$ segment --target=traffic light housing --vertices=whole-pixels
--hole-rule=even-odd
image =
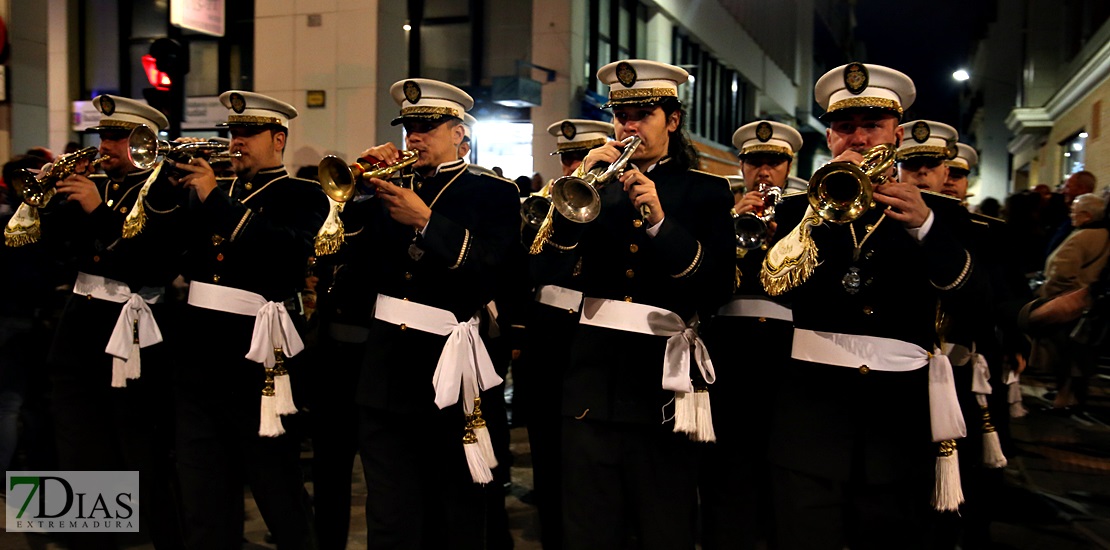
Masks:
[[[152,87],[143,90],[144,96],[148,103],[165,114],[170,123],[167,131],[171,139],[179,137],[184,113],[185,93],[184,95],[185,76],[189,71],[189,47],[171,38],[159,38],[152,42],[148,55],[144,55],[142,59],[143,69]]]

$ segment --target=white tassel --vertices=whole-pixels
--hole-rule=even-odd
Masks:
[[[274,376],[275,387],[276,413],[282,416],[294,414],[299,412],[293,400],[291,388],[291,381],[288,373]]]
[[[496,468],[498,464],[492,445],[492,441],[487,428],[484,423],[480,426],[476,427],[474,430],[477,440],[477,444],[487,465],[491,469]]]
[[[140,378],[141,372],[140,345],[137,341],[132,344],[131,354],[124,366],[124,374],[127,380],[132,380]]]
[[[1008,462],[1002,451],[998,434],[993,430],[983,433],[983,447],[984,445],[983,459],[984,465],[990,468],[1005,468]]]
[[[263,437],[276,437],[282,435],[284,431],[279,415],[277,413],[277,400],[275,396],[271,395],[262,395],[261,400],[259,435]]]
[[[696,414],[696,430],[693,440],[701,442],[715,442],[715,434],[710,403],[709,391],[703,389],[699,389],[693,394],[693,398]]]
[[[113,356],[112,363],[112,373],[111,386],[115,388],[121,388],[126,387],[127,373],[128,372],[127,361]]]
[[[935,485],[932,505],[938,511],[958,511],[960,504],[964,502],[964,497],[961,484],[957,450],[954,441],[949,440],[940,443],[941,450],[936,460]]]
[[[484,485],[493,481],[492,473],[489,466],[482,455],[483,454],[477,441],[477,437],[472,431],[468,431],[463,440],[465,454],[473,482]]]
[[[685,392],[675,392],[675,397],[674,401],[675,405],[674,424],[673,433],[684,433],[693,435],[697,433],[697,412],[694,400],[693,395]]]

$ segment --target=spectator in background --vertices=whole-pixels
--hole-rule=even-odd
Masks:
[[[538,172],[533,174],[531,181],[531,192],[538,192],[541,190],[545,183],[543,176]]]
[[[983,200],[978,207],[979,212],[984,215],[997,218],[1001,218],[1001,205],[999,201],[991,196]]]
[[[520,196],[527,196],[530,194],[532,187],[532,179],[527,176],[522,175],[515,179],[515,183],[518,188]]]
[[[1089,171],[1079,171],[1068,177],[1060,190],[1063,200],[1062,210],[1069,208],[1078,196],[1093,192],[1097,184],[1097,178]],[[1067,238],[1074,228],[1072,220],[1072,215],[1059,221],[1055,228],[1051,230],[1048,244],[1045,253],[1046,259]]]
[[[80,143],[73,141],[66,143],[64,150],[64,154],[67,154],[78,151],[82,148]]]
[[[1075,229],[1047,259],[1045,267],[1046,282],[1039,292],[1041,298],[1048,299],[1089,286],[1098,279],[1110,256],[1110,232],[1104,219],[1106,200],[1088,192],[1078,196],[1071,205],[1071,222]],[[1087,382],[1096,367],[1097,353],[1089,347],[1073,345],[1070,336],[1075,323],[1069,322],[1037,340],[1034,350],[1036,363],[1051,367],[1057,378],[1057,392],[1053,408],[1084,407],[1087,395]]]
[[[503,170],[500,166],[495,166],[491,169],[497,174],[498,177],[504,177]]]

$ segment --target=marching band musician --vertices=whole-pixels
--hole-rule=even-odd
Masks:
[[[252,91],[227,91],[219,99],[229,112],[226,124],[231,134],[231,151],[242,155],[231,162],[237,178],[228,185],[219,185],[208,162],[196,157],[187,164],[165,161],[182,172],[166,185],[151,188],[145,207],[153,220],[167,212],[183,211],[187,248],[181,273],[190,281],[188,303],[182,322],[182,359],[177,372],[178,460],[185,510],[186,547],[193,548],[238,548],[241,543],[244,481],[249,486],[278,547],[303,548],[315,546],[311,514],[300,470],[298,436],[285,433],[281,416],[297,412],[284,360],[304,348],[296,328],[304,322],[298,291],[304,287],[305,267],[312,250],[314,236],[328,213],[327,199],[315,182],[290,177],[282,163],[290,122],[298,114],[294,106]]]
[[[936,295],[962,287],[971,271],[972,256],[957,239],[958,216],[940,202],[924,198],[916,186],[890,179],[874,189],[874,206],[853,221],[825,222],[804,199],[786,199],[777,211],[779,230],[764,262],[762,277],[767,292],[792,300],[795,327],[791,354],[776,399],[770,443],[778,543],[782,548],[925,548],[931,488],[935,507],[950,510],[958,506],[958,472],[950,441],[965,434],[951,379],[951,368],[942,356],[934,354]],[[827,143],[836,160],[860,165],[864,153],[879,144],[898,145],[904,140],[898,121],[917,95],[908,76],[886,67],[851,63],[828,71],[815,85],[815,98],[825,111]],[[872,171],[891,171],[876,161]],[[817,204],[831,218],[838,215]]]
[[[66,201],[55,201],[42,212],[43,246],[75,255],[79,272],[72,294],[63,311],[47,363],[51,367],[60,468],[67,470],[139,470],[140,480],[140,523],[156,545],[172,547],[178,543],[176,508],[169,491],[172,477],[170,462],[172,410],[165,405],[171,392],[169,366],[162,334],[164,288],[176,276],[175,254],[181,253],[171,224],[153,224],[135,239],[122,239],[125,216],[134,208],[144,183],[159,177],[159,169],[140,170],[129,161],[128,140],[131,130],[142,125],[157,132],[169,126],[166,117],[146,104],[123,97],[100,95],[92,103],[102,115],[99,124],[85,131],[100,134],[99,165],[107,177],[74,174],[57,183],[56,190]],[[84,535],[73,539],[73,547],[84,547],[110,535]]]
[[[545,548],[562,548],[561,494],[562,488],[560,470],[563,374],[571,358],[567,342],[572,341],[581,308],[582,296],[579,271],[573,271],[534,290],[534,305],[530,309],[525,346],[519,361],[514,363],[513,375],[515,404],[514,418],[522,418],[527,425],[533,469],[533,482],[541,529],[541,540]],[[556,139],[556,149],[551,155],[559,155],[563,176],[570,176],[579,166],[589,151],[606,143],[613,133],[613,125],[605,122],[579,119],[565,119],[551,124],[546,130]],[[535,237],[536,228],[524,224],[522,242],[531,243]]]
[[[474,103],[468,94],[449,84],[424,78],[396,82],[389,91],[402,110],[393,123],[404,125],[407,148],[419,154],[403,186],[371,178],[377,194],[365,220],[365,254],[374,259],[369,284],[378,294],[357,394],[360,411],[360,449],[368,490],[366,513],[369,548],[484,548],[485,484],[492,481],[490,467],[496,466],[478,398],[483,390],[501,391],[499,378],[480,338],[477,312],[492,299],[507,251],[517,243],[518,193],[510,181],[469,172],[457,149],[463,138],[462,116]],[[389,164],[398,163],[402,153],[389,143],[366,150],[361,157]]]
[[[638,136],[642,141],[622,175],[600,188],[600,214],[590,223],[574,223],[556,213],[550,236],[540,235],[541,253],[532,268],[538,284],[564,283],[578,270],[584,299],[580,324],[570,344],[570,360],[563,375],[563,542],[566,548],[623,548],[630,532],[642,548],[693,548],[698,445],[690,439],[712,440],[712,425],[705,386],[713,381],[713,367],[691,323],[699,312],[713,312],[732,292],[734,247],[730,219],[732,199],[726,179],[696,171],[697,156],[683,130],[684,116],[676,88],[689,77],[680,67],[644,60],[626,60],[601,67],[597,77],[608,86],[617,140]],[[587,173],[601,163],[616,163],[624,151],[610,141],[588,152],[578,172]]]
[[[703,530],[702,543],[705,548],[755,547],[759,539],[769,536],[771,504],[769,478],[751,473],[767,471],[766,454],[768,430],[777,375],[789,359],[793,327],[791,309],[770,299],[760,283],[759,274],[766,249],[765,245],[753,249],[737,248],[737,288],[733,299],[721,307],[712,321],[703,325],[703,336],[720,374],[713,388],[716,444],[706,449],[699,486]],[[760,120],[741,126],[733,135],[733,144],[738,149],[744,181],[750,188],[734,206],[737,215],[761,215],[767,201],[773,205],[775,193],[767,190],[769,185],[785,193],[792,160],[802,145],[802,135],[795,129],[779,122]],[[768,220],[768,238],[773,231],[774,222]]]
[[[956,389],[968,434],[961,442],[959,457],[961,483],[966,501],[959,507],[960,515],[944,514],[937,517],[937,547],[985,548],[990,546],[989,525],[993,502],[1002,481],[1002,469],[1007,463],[998,433],[1008,428],[1008,392],[1003,380],[1004,344],[997,336],[1001,330],[1014,331],[1009,328],[1005,304],[1021,304],[1028,292],[1020,273],[999,251],[1003,249],[1003,221],[976,214],[969,214],[971,223],[964,224],[961,238],[973,251],[977,268],[961,290],[942,296],[938,311],[937,328],[942,350],[949,358],[954,370]],[[953,127],[935,121],[917,120],[902,125],[906,138],[899,150],[900,181],[916,185],[924,192],[947,197],[952,204],[963,204],[967,189],[967,175],[977,156],[970,146],[958,143],[958,134]],[[1006,346],[1010,357],[1020,356],[1022,346],[1010,337]],[[953,182],[953,171],[961,172]]]

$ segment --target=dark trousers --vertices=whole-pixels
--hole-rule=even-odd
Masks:
[[[352,478],[353,462],[358,451],[358,408],[355,402],[358,375],[365,352],[365,344],[339,342],[328,339],[312,354],[311,367],[304,373],[312,375],[313,385],[309,416],[313,449],[312,473],[316,531],[320,549],[325,550],[341,550],[346,548],[349,533],[352,499]]]
[[[175,370],[178,472],[183,495],[186,547],[193,549],[239,549],[242,544],[244,483],[249,487],[261,514],[279,549],[315,548],[315,539],[311,509],[299,462],[301,415],[281,417],[286,433],[277,437],[262,437],[258,435],[262,391],[265,378],[263,365],[244,358],[250,344],[255,318],[188,307],[183,323],[186,333],[182,340],[181,361]],[[299,378],[299,356],[286,361],[295,401],[303,396],[303,379]]]
[[[929,547],[930,492],[933,480],[932,475],[881,484],[866,484],[857,482],[825,479],[775,466],[773,472],[774,494],[778,545],[782,550],[805,549],[840,550],[847,547],[857,550],[880,549],[924,549]]]
[[[111,388],[110,383],[110,359],[91,362],[87,367],[96,372],[83,374],[61,373],[52,378],[52,395],[59,466],[63,470],[90,471],[139,471],[139,527],[158,549],[181,548],[178,493],[173,474],[171,451],[173,433],[172,404],[164,361],[153,361],[159,351],[147,349],[142,352],[145,360],[142,378],[128,381],[126,388]],[[77,549],[92,548],[114,548],[130,537],[105,533],[73,533],[69,538],[70,547]]]
[[[616,549],[631,548],[677,550],[694,548],[697,474],[697,446],[684,434],[672,434],[673,424],[655,425],[621,424],[565,418],[563,426],[563,491],[564,547],[570,549]]]
[[[360,408],[360,456],[363,464],[368,493],[366,503],[367,545],[368,549],[481,549],[485,547],[486,487],[474,483],[471,479],[462,444],[464,418],[459,404],[446,409],[420,415],[402,415],[365,407]]]

